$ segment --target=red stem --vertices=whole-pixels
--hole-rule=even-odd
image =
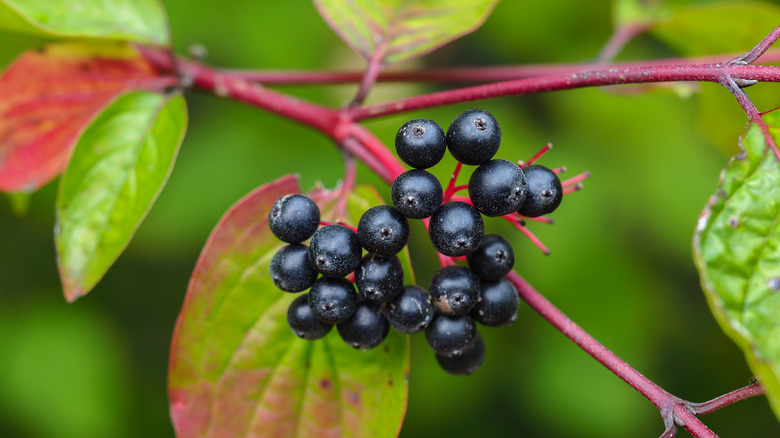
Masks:
[[[634,37],[652,28],[652,22],[645,22],[643,23],[634,23],[617,27],[603,48],[596,60],[596,63],[601,64],[611,61],[624,46],[629,41]]]
[[[759,381],[756,381],[751,384],[715,398],[711,400],[701,403],[691,403],[690,406],[695,414],[700,415],[710,413],[734,403],[745,399],[751,397],[765,394],[765,389],[761,386]]]
[[[768,66],[706,64],[694,64],[690,65],[666,65],[619,68],[608,68],[577,73],[552,75],[480,85],[432,93],[353,109],[348,112],[352,120],[362,120],[428,108],[513,95],[539,93],[589,87],[637,83],[685,81],[700,81],[719,82],[729,75],[746,80],[754,80],[772,82],[780,82],[780,67]]]
[[[578,346],[644,396],[660,410],[665,417],[665,421],[676,418],[683,421],[687,430],[695,437],[700,438],[718,437],[683,406],[681,400],[666,391],[636,370],[608,349],[570,319],[539,293],[515,272],[510,272],[506,277],[517,289],[520,296],[526,303]]]
[[[594,69],[598,63],[571,63],[569,64],[534,64],[484,67],[458,67],[413,69],[402,71],[390,71],[379,73],[375,82],[403,82],[454,83],[485,83],[540,76],[576,73]],[[238,79],[272,85],[311,85],[342,84],[359,82],[363,80],[365,73],[356,71],[316,71],[270,70],[255,71],[251,70],[221,69],[221,73]],[[646,60],[611,64],[613,68],[648,66],[653,65],[707,64],[716,63],[735,55],[721,55],[692,58],[672,58],[649,61]],[[765,62],[780,61],[780,49],[767,51],[762,57]]]

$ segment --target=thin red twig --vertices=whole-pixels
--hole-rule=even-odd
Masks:
[[[448,202],[452,197],[455,192],[455,186],[457,178],[462,168],[462,162],[457,162],[455,169],[452,174],[450,179],[448,185],[443,194],[443,202]]]
[[[532,165],[533,163],[547,152],[553,148],[552,143],[548,143],[544,146],[533,156],[525,162],[518,163],[519,167],[526,167]]]
[[[593,70],[599,63],[571,63],[569,64],[533,64],[479,67],[456,67],[413,69],[401,71],[384,71],[377,76],[376,82],[395,82],[462,83],[477,83],[496,82],[524,78],[561,74],[570,74]],[[220,69],[222,73],[239,79],[271,85],[321,85],[354,83],[362,81],[366,73],[355,71],[309,71],[287,70],[260,70]],[[725,55],[690,58],[674,58],[615,63],[610,66],[616,68],[659,65],[700,64],[720,63],[723,59],[743,55],[729,54]],[[780,49],[768,50],[762,57],[764,62],[773,62],[780,61]]]
[[[710,413],[739,401],[752,397],[765,394],[765,389],[761,386],[759,381],[754,381],[753,383],[744,387],[738,389],[705,402],[699,403],[690,403],[689,405],[695,414],[701,415]]]

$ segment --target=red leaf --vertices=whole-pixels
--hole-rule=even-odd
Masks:
[[[126,45],[95,46],[82,43],[63,43],[49,46],[42,51],[31,51],[20,55],[0,77],[0,180],[0,191],[32,191],[56,177],[64,170],[76,141],[83,130],[99,111],[120,94],[138,88],[160,88],[159,74],[152,66]]]

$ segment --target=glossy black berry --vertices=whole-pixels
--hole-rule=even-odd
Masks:
[[[387,313],[387,318],[390,324],[398,331],[405,334],[413,334],[421,331],[429,325],[434,315],[434,307],[429,294],[421,286],[411,285],[404,287],[402,291],[394,298],[388,302],[386,307]]]
[[[459,356],[449,357],[436,354],[436,358],[439,364],[443,369],[451,374],[458,375],[471,375],[481,366],[484,361],[486,353],[485,345],[481,336],[478,332],[476,338],[472,347],[465,351]]]
[[[345,321],[338,324],[337,329],[340,335],[345,342],[355,348],[363,350],[370,349],[377,346],[383,342],[389,332],[389,324],[383,312],[382,304],[377,302],[366,300],[361,300],[350,318]]]
[[[361,296],[364,298],[376,301],[385,301],[394,297],[402,290],[404,282],[404,272],[400,261],[397,256],[393,256],[387,257],[374,254],[367,254],[362,259],[359,266],[355,271],[355,284]]]
[[[432,215],[429,226],[429,236],[436,250],[442,254],[454,257],[468,255],[478,247],[484,232],[484,222],[479,212],[472,206],[464,202],[455,201],[444,204]]]
[[[560,205],[563,195],[563,189],[559,178],[553,171],[543,166],[537,165],[531,165],[522,169],[528,185],[528,193],[525,201],[518,211],[522,215],[528,217],[537,217],[542,215],[551,213]]]
[[[469,195],[474,207],[486,216],[495,217],[517,212],[526,199],[527,185],[524,174],[518,165],[510,161],[502,159],[495,159],[480,165],[472,174],[469,181]]]
[[[344,321],[350,317],[354,311],[357,305],[357,295],[351,282],[343,278],[319,278],[311,287],[308,297],[308,303],[311,310],[317,319],[329,324],[334,324]]]
[[[502,236],[495,234],[485,234],[480,244],[476,250],[467,256],[467,261],[469,266],[473,273],[483,280],[497,280],[503,277],[510,272],[513,267],[515,259],[513,248],[509,242]]]
[[[270,275],[276,287],[284,291],[291,292],[299,292],[308,289],[316,279],[317,273],[310,263],[308,255],[308,247],[300,244],[291,244],[280,249],[272,258],[269,267]]]
[[[408,219],[392,206],[380,205],[369,209],[361,216],[357,228],[357,234],[360,245],[369,252],[387,256],[395,255],[406,246],[410,231]]]
[[[328,324],[321,321],[315,317],[310,308],[308,302],[308,294],[302,294],[295,299],[288,308],[287,317],[288,324],[292,330],[298,337],[309,340],[315,340],[323,337],[333,328],[332,324]]]
[[[472,109],[463,112],[456,117],[450,125],[446,134],[447,147],[455,159],[463,164],[472,165],[482,164],[490,160],[498,150],[501,142],[501,133],[500,126],[492,115],[486,111],[478,109]]]
[[[457,316],[452,316],[436,313],[431,322],[425,331],[426,340],[437,354],[448,357],[459,356],[474,344],[476,336],[476,325],[473,319],[469,315]]]
[[[439,162],[443,157],[446,151],[446,146],[445,135],[441,127],[435,122],[429,119],[413,119],[403,124],[395,136],[395,145],[397,153],[400,159],[412,167],[421,169],[430,168]]]
[[[315,269],[327,277],[343,277],[354,271],[358,267],[362,253],[359,241],[356,233],[348,227],[334,224],[325,226],[317,230],[312,237],[309,247],[309,254],[310,262]]]
[[[443,196],[443,192],[441,184],[437,178],[427,171],[419,169],[414,169],[403,173],[396,178],[391,187],[391,198],[395,208],[408,218],[417,219],[421,219],[429,217],[438,209],[442,202]]]
[[[482,293],[482,300],[472,309],[471,314],[476,321],[487,326],[497,326],[509,324],[515,321],[519,304],[519,299],[518,292],[512,283],[505,279],[501,279],[497,281],[486,281],[481,283]]]
[[[449,266],[439,269],[434,275],[430,284],[430,292],[431,298],[434,304],[439,311],[444,314],[455,316],[467,314],[480,300],[480,281],[478,277],[472,273],[469,268],[461,266]]]
[[[273,205],[269,213],[269,225],[272,232],[276,237],[285,242],[290,243],[300,243],[311,237],[320,225],[320,212],[318,207],[309,197],[299,194],[288,194],[278,199]]]

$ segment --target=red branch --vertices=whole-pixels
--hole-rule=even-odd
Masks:
[[[724,78],[729,76],[746,80],[753,80],[769,82],[780,82],[780,67],[770,66],[703,64],[665,65],[601,69],[577,73],[552,75],[507,81],[438,92],[353,109],[348,112],[352,120],[362,120],[428,108],[513,95],[538,93],[601,86],[658,82],[695,81],[720,83]]]

